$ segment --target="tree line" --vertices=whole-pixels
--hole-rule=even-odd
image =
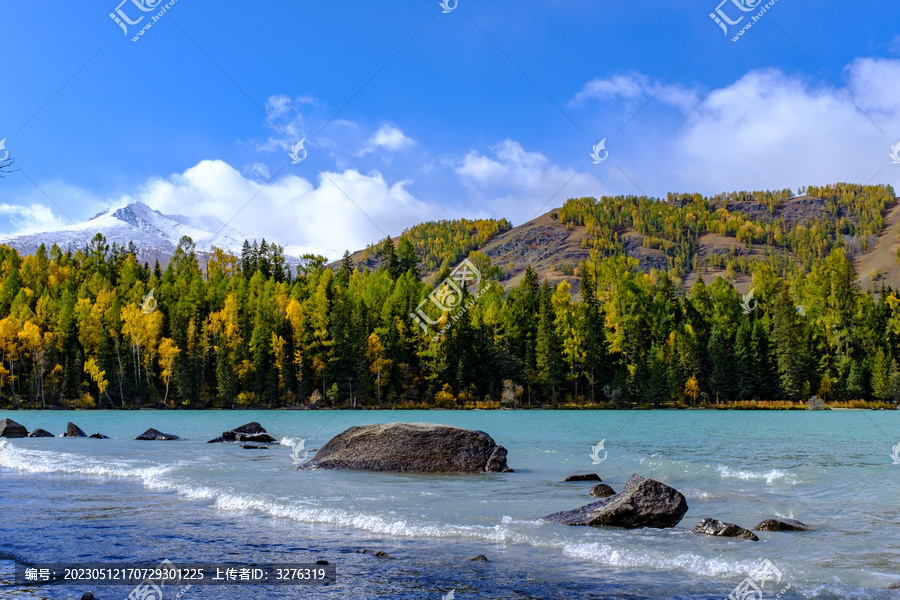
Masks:
[[[643,270],[636,259],[595,248],[579,269],[580,289],[575,295],[566,280],[553,287],[529,267],[518,285],[504,291],[487,256],[473,249],[467,256],[483,275],[477,290],[461,286],[463,310],[441,311],[427,301],[424,311],[436,324],[425,331],[413,318],[423,301],[451,275],[445,259],[433,279],[423,282],[411,243],[386,239],[377,248],[379,268],[357,268],[349,254],[333,269],[320,256],[306,255],[295,270],[286,265],[282,248],[275,244],[245,245],[241,258],[215,248],[202,267],[192,240],[183,237],[166,269],[139,264],[136,248],[110,245],[98,234],[87,247],[74,252],[42,247],[28,257],[0,245],[0,402],[15,407],[129,408],[163,404],[172,408],[312,406],[338,408],[633,406],[684,406],[743,400],[804,400],[814,393],[828,400],[874,399],[895,403],[900,397],[900,293],[885,284],[875,292],[862,293],[854,266],[843,244],[835,243],[805,269],[780,272],[767,260],[751,263],[753,298],[742,297],[727,280],[699,281],[682,294],[675,271]],[[650,222],[658,206],[634,217]]]

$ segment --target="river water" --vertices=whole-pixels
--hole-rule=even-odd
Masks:
[[[0,440],[0,590],[1,598],[78,598],[89,589],[98,600],[128,597],[132,587],[51,585],[16,587],[8,584],[12,562],[98,563],[295,563],[325,560],[337,567],[337,584],[324,586],[200,586],[165,590],[165,598],[373,598],[466,599],[672,598],[757,600],[761,598],[874,599],[900,597],[885,587],[900,580],[900,469],[890,455],[900,440],[900,413],[889,411],[782,412],[778,411],[139,411],[23,412],[4,413],[32,430],[39,427],[58,435],[71,420],[89,434],[100,432],[113,439],[32,438]],[[349,426],[393,421],[442,423],[485,431],[509,450],[508,463],[516,473],[475,475],[407,475],[383,473],[298,471],[295,463]],[[562,483],[567,475],[594,472],[619,492],[633,472],[661,481],[684,493],[690,509],[677,528],[661,530],[572,527],[540,521],[540,516],[589,504],[591,483]],[[815,527],[811,532],[760,533],[760,542],[690,534],[691,529],[706,516],[750,527],[769,517],[795,518]],[[248,421],[258,421],[281,442],[263,450],[246,450],[235,444],[206,444],[207,440]],[[144,442],[132,439],[150,427],[182,437],[178,442]],[[757,582],[760,564],[769,565],[769,577],[756,592],[745,582]],[[363,548],[388,552],[395,561],[356,552]],[[490,562],[468,560],[484,554]]]

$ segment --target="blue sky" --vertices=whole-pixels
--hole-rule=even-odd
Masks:
[[[621,2],[587,0],[515,2],[462,0],[446,15],[437,0],[409,2],[177,1],[134,43],[131,38],[167,3],[160,0],[89,0],[62,8],[39,3],[0,4],[0,38],[6,58],[0,83],[0,137],[22,170],[0,181],[0,234],[48,230],[84,220],[108,206],[140,200],[165,213],[216,216],[244,233],[335,256],[346,248],[357,249],[425,219],[504,216],[517,225],[573,196],[642,193],[663,197],[669,191],[712,193],[736,189],[779,188],[844,181],[900,184],[900,168],[889,155],[900,134],[900,5],[884,1],[778,0],[735,42],[731,38],[768,4],[761,0]],[[145,18],[126,33],[108,16],[118,8],[131,19]],[[305,136],[306,160],[291,165],[290,148]],[[588,153],[603,138],[610,157],[595,165]],[[709,16],[718,8],[733,22],[727,36]]]

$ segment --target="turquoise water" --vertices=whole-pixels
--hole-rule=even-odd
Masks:
[[[770,580],[762,597],[772,598],[789,584],[782,598],[896,598],[884,588],[900,579],[900,468],[889,455],[900,440],[900,414],[890,411],[769,412],[765,411],[392,411],[22,412],[3,414],[33,429],[40,427],[59,435],[70,419],[88,433],[106,433],[112,440],[41,438],[0,440],[0,533],[4,554],[33,562],[149,562],[168,558],[174,562],[298,562],[325,559],[338,566],[338,585],[330,588],[247,589],[197,586],[185,593],[188,598],[280,597],[389,598],[442,598],[452,589],[456,598],[725,598],[764,559],[783,574],[778,590]],[[297,471],[292,448],[301,439],[311,455],[330,438],[350,426],[394,421],[440,423],[484,430],[509,450],[508,463],[516,473],[459,476]],[[590,503],[590,483],[562,483],[566,475],[595,472],[618,492],[633,472],[659,480],[685,493],[690,509],[679,526],[665,531],[568,527],[539,521],[540,516]],[[773,516],[798,519],[816,527],[809,533],[761,533],[759,542],[692,535],[690,529],[706,516],[748,527]],[[222,432],[255,419],[282,443],[254,452],[233,444],[205,444]],[[0,597],[78,598],[84,588],[54,587],[14,591],[0,586]],[[182,436],[182,442],[139,442],[132,439],[149,427]],[[388,551],[396,561],[355,554],[360,547]],[[124,598],[129,591],[103,587],[96,597]],[[594,464],[590,451],[603,439],[602,463]],[[490,563],[470,563],[468,557],[487,555]]]

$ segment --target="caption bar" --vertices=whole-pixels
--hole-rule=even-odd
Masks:
[[[311,563],[289,564],[252,564],[246,565],[224,564],[205,564],[183,563],[177,564],[166,561],[165,565],[139,564],[78,564],[52,563],[32,565],[15,564],[15,585],[31,585],[45,582],[62,583],[73,585],[134,585],[146,583],[161,585],[241,585],[255,584],[278,585],[308,585],[331,584],[336,582],[336,566]]]

